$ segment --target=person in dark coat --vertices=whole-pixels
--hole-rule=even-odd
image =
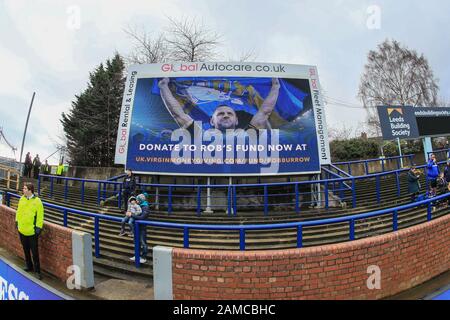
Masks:
[[[32,164],[32,159],[29,151],[26,155],[24,165],[24,177],[31,178]]]
[[[133,171],[129,169],[125,171],[127,175],[124,179],[122,186],[122,194],[123,200],[122,202],[126,211],[128,200],[132,195],[134,195],[136,188],[136,183],[135,178],[132,172]]]
[[[411,201],[414,202],[417,196],[420,192],[420,180],[419,182],[420,177],[420,173],[416,168],[415,166],[411,166],[411,167],[408,173],[408,192],[411,196]]]
[[[34,179],[38,179],[39,174],[40,172],[41,162],[39,158],[39,155],[37,154],[33,161],[33,175]]]
[[[448,183],[446,184],[450,183],[450,160],[448,160],[446,165],[444,169],[444,175],[445,181]]]
[[[40,170],[41,174],[48,175],[50,174],[50,167],[47,160],[45,160],[45,163],[41,165],[41,169]],[[44,176],[43,181],[47,181],[49,179],[45,177]]]
[[[133,216],[134,220],[143,221],[147,220],[150,214],[149,205],[145,194],[139,194],[136,198],[137,202],[141,208],[141,212]],[[146,230],[146,225],[140,224],[139,227],[139,232],[140,254],[140,263],[144,263],[147,261],[146,257],[148,253],[147,237]],[[135,258],[134,256],[129,259],[134,262]],[[131,216],[131,211],[128,215]]]

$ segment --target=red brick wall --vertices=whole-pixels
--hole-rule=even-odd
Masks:
[[[351,242],[307,248],[285,250],[240,252],[236,251],[215,251],[180,249],[173,249],[173,291],[174,299],[378,299],[390,296],[420,284],[450,269],[450,214],[430,222],[388,234]],[[372,275],[366,272],[369,265],[378,265],[381,270],[381,289],[368,290],[367,279]]]
[[[39,248],[41,269],[55,276],[65,282],[68,277],[67,271],[67,267],[73,265],[72,250],[72,230],[52,223],[44,222],[43,230],[39,238]],[[15,210],[9,208],[0,204],[0,246],[20,257],[24,258],[23,250],[20,242],[18,233],[15,227]]]

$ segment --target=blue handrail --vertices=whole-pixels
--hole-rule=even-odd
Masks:
[[[407,154],[409,155],[396,156],[384,158],[378,158],[368,159],[356,160],[340,162],[334,162],[333,165],[341,165],[352,164],[370,162],[375,162],[383,160],[385,161],[403,158],[413,158],[414,156],[414,154]]]
[[[448,158],[450,158],[450,149],[437,149],[439,150],[434,150],[430,152],[427,152],[428,159],[427,157],[426,162],[429,158],[431,154],[436,154],[445,153],[445,157]]]
[[[224,190],[226,194],[222,196],[212,195],[210,199],[224,199],[227,204],[212,204],[211,208],[218,208],[227,209],[228,213],[236,215],[239,208],[252,207],[259,207],[264,208],[264,212],[267,214],[270,207],[278,206],[280,207],[288,205],[294,207],[297,213],[299,209],[300,195],[313,194],[319,194],[312,192],[302,193],[298,186],[316,185],[320,184],[325,191],[320,190],[319,193],[323,194],[323,200],[318,201],[327,209],[329,205],[329,199],[326,191],[330,190],[342,200],[350,201],[352,206],[356,208],[356,181],[368,179],[378,179],[384,176],[394,175],[397,189],[397,195],[401,195],[401,190],[399,174],[409,169],[401,169],[352,177],[343,177],[325,168],[323,171],[329,175],[328,179],[305,181],[275,182],[263,184],[222,184],[210,185],[200,184],[196,185],[186,184],[174,184],[142,183],[136,185],[142,190],[146,190],[150,196],[155,196],[155,200],[163,197],[167,197],[167,201],[168,213],[171,213],[176,205],[173,200],[175,199],[190,198],[196,197],[197,200],[196,207],[197,214],[201,214],[201,205],[202,191],[209,189],[219,189]],[[117,196],[119,208],[121,204],[122,182],[76,178],[45,175],[40,174],[38,182],[38,194],[40,194],[41,184],[40,178],[49,178],[50,182],[50,188],[49,195],[53,198],[54,188],[54,180],[57,179],[65,180],[65,184],[70,180],[81,182],[81,187],[80,194],[82,203],[85,201],[85,183],[93,183],[97,184],[97,204],[106,199],[107,195],[112,195]],[[264,202],[260,204],[238,204],[237,199],[251,198],[250,197],[261,199]],[[173,189],[184,189],[197,190],[196,196],[174,194]],[[271,188],[276,186],[289,188],[284,192],[279,192],[272,194],[268,192]],[[244,190],[249,188],[257,189],[251,194],[238,194],[237,190]],[[268,203],[275,197],[284,197],[292,200],[274,202]],[[376,187],[376,198],[379,204],[381,200],[380,195],[380,188]],[[302,204],[311,204],[315,202],[314,200],[308,201],[303,198]],[[160,189],[168,190],[168,194],[161,194],[156,191]],[[64,187],[64,198],[67,199],[68,187]],[[115,186],[113,191],[107,190],[109,186]],[[154,187],[156,193],[147,190]],[[425,164],[417,168],[426,168]],[[445,164],[444,160],[438,164]],[[159,200],[155,203],[159,204]]]
[[[115,176],[112,177],[107,179],[106,181],[117,181],[117,180],[122,178],[126,176],[128,174],[125,173]]]
[[[450,197],[450,193],[438,196],[421,201],[390,208],[352,215],[348,216],[306,221],[271,224],[231,225],[190,224],[185,224],[164,222],[135,220],[135,263],[136,267],[140,267],[139,246],[139,225],[179,229],[183,229],[183,246],[189,249],[189,233],[190,229],[199,230],[211,230],[216,231],[220,230],[239,231],[240,236],[239,245],[240,250],[245,250],[245,232],[249,230],[267,230],[296,228],[297,232],[297,247],[301,248],[303,245],[303,227],[325,225],[345,222],[349,222],[349,240],[355,240],[355,221],[388,214],[393,214],[393,231],[398,230],[398,222],[397,220],[399,211],[414,208],[425,205],[427,206],[427,221],[432,220],[432,204],[436,202]],[[94,218],[94,232],[95,256],[100,258],[100,240],[99,221],[104,220],[116,222],[121,222],[122,218],[69,208],[44,202],[44,206],[55,209],[62,210],[64,215],[64,223],[67,227],[67,215],[71,213]],[[10,197],[20,198],[20,196],[10,192],[6,192],[6,201],[8,206],[10,206]]]
[[[352,175],[352,169],[351,165],[354,164],[364,164],[364,171],[366,175],[369,174],[369,168],[368,164],[372,162],[379,162],[381,161],[382,168],[382,172],[386,171],[385,170],[385,165],[387,161],[393,160],[397,160],[397,169],[401,169],[400,160],[404,158],[409,159],[410,165],[414,164],[413,163],[413,160],[414,154],[408,154],[408,155],[389,157],[388,158],[382,157],[373,159],[353,160],[355,161],[337,162],[332,164],[335,166],[347,166],[348,172],[348,174]]]
[[[342,170],[333,164],[328,165],[333,169],[334,169],[340,173],[341,173],[342,176],[350,177],[354,177],[353,176],[346,172]]]

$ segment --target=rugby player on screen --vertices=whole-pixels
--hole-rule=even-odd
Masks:
[[[194,119],[182,109],[184,108],[173,95],[169,88],[169,78],[166,77],[159,81],[158,85],[160,89],[162,99],[174,119],[181,128],[186,129],[191,132],[193,132],[194,126]],[[245,129],[270,129],[270,125],[268,120],[275,107],[279,92],[280,86],[279,80],[273,77],[271,90],[263,102],[257,113],[253,117]],[[235,111],[230,107],[226,105],[219,105],[215,110],[211,116],[210,123],[212,127],[219,130],[236,129],[238,125],[238,118]]]

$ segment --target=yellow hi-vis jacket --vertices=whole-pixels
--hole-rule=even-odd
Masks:
[[[23,195],[19,200],[18,207],[16,213],[16,221],[18,224],[18,229],[21,234],[25,236],[33,236],[35,233],[35,226],[42,229],[44,221],[44,210],[43,205],[40,199],[34,195],[29,199]]]
[[[64,165],[58,165],[57,170],[57,175],[62,175],[64,170]]]

